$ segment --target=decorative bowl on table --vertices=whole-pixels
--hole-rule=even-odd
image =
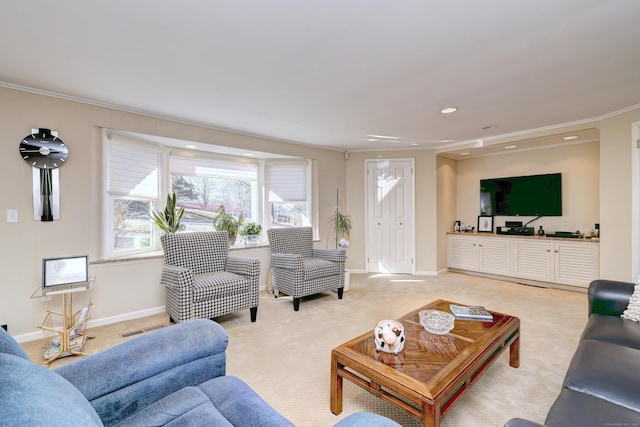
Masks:
[[[447,334],[454,326],[455,316],[450,313],[437,310],[423,310],[419,312],[420,322],[427,332],[440,335]]]

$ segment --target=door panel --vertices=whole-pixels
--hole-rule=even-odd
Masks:
[[[387,160],[385,161],[371,161],[367,163],[367,203],[368,241],[367,245],[368,257],[367,267],[369,272],[402,273],[413,273],[413,205],[412,201],[413,189],[412,160]]]

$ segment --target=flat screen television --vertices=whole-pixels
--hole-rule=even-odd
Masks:
[[[487,179],[480,180],[480,210],[482,215],[515,216],[562,216],[562,184],[561,173]]]
[[[42,263],[42,289],[44,290],[59,287],[86,283],[89,281],[88,274],[88,268],[89,264],[88,255],[63,257],[49,258],[43,258]]]

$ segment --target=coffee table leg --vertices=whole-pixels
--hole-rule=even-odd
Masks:
[[[509,363],[511,367],[518,368],[520,363],[519,355],[520,351],[520,337],[518,332],[518,335],[515,340],[511,343],[510,348],[510,356]]]
[[[330,408],[332,413],[336,415],[340,414],[342,412],[343,394],[343,377],[338,374],[338,362],[333,354],[332,356],[331,363],[331,383],[330,387],[331,391],[330,402]]]
[[[422,423],[423,427],[438,427],[440,419],[440,409],[435,405],[429,403],[423,400],[422,405]]]

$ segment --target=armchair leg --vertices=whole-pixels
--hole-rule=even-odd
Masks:
[[[343,298],[343,295],[344,287],[340,287],[339,289],[338,287],[338,298],[341,299]]]
[[[256,306],[257,307],[252,307],[250,308],[250,312],[251,322],[256,322],[257,316],[257,311],[258,307]]]
[[[293,298],[294,307],[294,311],[299,311],[300,302],[300,298]]]

